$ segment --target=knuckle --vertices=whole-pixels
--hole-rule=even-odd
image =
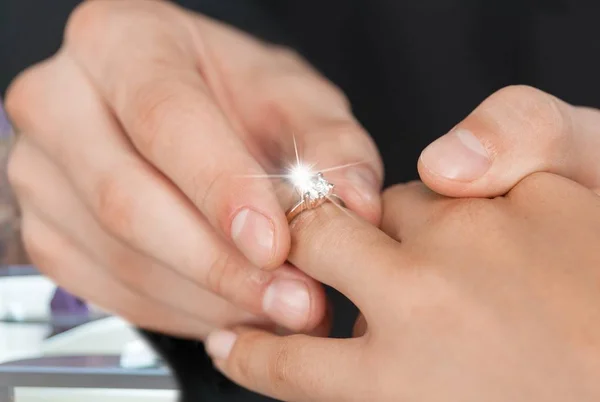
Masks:
[[[134,250],[119,247],[110,249],[105,255],[107,268],[113,272],[117,278],[123,280],[123,283],[143,289],[147,286],[148,281],[145,275],[139,275],[149,271],[148,265],[153,263],[150,261],[143,261],[140,256]]]
[[[101,53],[121,44],[123,35],[127,35],[131,43],[150,38],[157,39],[173,38],[173,34],[188,33],[186,19],[181,17],[186,15],[179,7],[171,2],[156,0],[88,0],[80,3],[71,13],[64,30],[64,43],[68,46],[73,48],[77,53],[88,54],[92,51]],[[176,41],[172,44],[182,44]],[[185,49],[190,50],[186,45]]]
[[[553,151],[557,149],[562,149],[569,138],[571,122],[565,109],[567,105],[555,97],[533,87],[523,85],[507,86],[495,93],[490,99],[492,103],[504,108],[508,108],[510,114],[516,117],[517,126],[515,131],[531,133],[537,149],[542,145],[542,151]]]
[[[285,386],[289,383],[290,357],[289,343],[285,340],[281,342],[272,358],[272,361],[270,365],[271,369],[269,372],[269,379],[275,388],[281,388]]]
[[[43,194],[40,190],[40,183],[39,172],[33,163],[31,163],[34,156],[30,153],[26,144],[26,139],[20,138],[15,145],[8,159],[6,167],[6,177],[19,204],[26,204],[39,208],[44,206]]]
[[[269,366],[268,378],[274,389],[292,389],[304,399],[311,394],[310,389],[313,384],[307,381],[304,372],[310,368],[298,363],[303,360],[296,358],[304,355],[303,351],[306,347],[303,342],[299,342],[297,336],[293,335],[281,341],[272,357]]]
[[[28,158],[22,145],[22,139],[15,144],[7,162],[7,178],[14,191],[18,193],[25,193],[29,192],[30,186],[28,178],[28,175],[26,175]]]
[[[113,9],[117,2],[106,0],[89,0],[79,4],[71,13],[66,24],[64,37],[66,41],[76,44],[81,43],[82,40],[87,40],[91,36],[95,35],[101,31],[112,27],[108,19]]]
[[[184,127],[191,122],[198,122],[198,112],[208,116],[214,111],[204,93],[204,89],[197,83],[185,77],[170,77],[161,79],[154,79],[149,83],[145,83],[135,86],[133,90],[124,88],[122,90],[131,90],[130,94],[116,95],[116,108],[120,110],[127,128],[131,133],[136,146],[141,153],[151,157],[169,152],[175,152],[179,144],[176,130],[179,126]],[[198,90],[189,91],[192,87]]]
[[[129,123],[130,131],[135,134],[135,139],[136,146],[143,154],[152,155],[163,147],[164,142],[160,136],[164,124],[165,118],[175,110],[173,103],[176,97],[176,93],[166,88],[166,85],[157,82],[155,85],[143,85],[133,93],[128,102],[129,106],[125,106],[123,116],[131,116]]]
[[[15,124],[24,119],[23,118],[22,113],[27,102],[27,98],[31,98],[29,87],[29,78],[31,69],[22,72],[14,79],[8,88],[4,102],[4,108],[8,116],[12,119]]]
[[[108,174],[99,178],[95,189],[96,199],[95,209],[100,224],[110,232],[116,233],[122,238],[126,240],[132,240],[132,223],[136,206],[136,197],[124,179],[112,174]]]
[[[227,192],[224,193],[218,189],[226,187],[230,174],[226,170],[205,168],[200,170],[191,177],[191,186],[193,193],[192,199],[197,207],[202,211],[217,210],[213,206],[217,203],[221,205],[229,205],[229,199],[219,199],[220,194],[226,197]],[[230,211],[226,209],[222,209],[222,213],[218,214],[216,218],[220,223],[224,223],[229,216]]]
[[[295,68],[299,66],[308,66],[304,59],[294,50],[289,47],[275,44],[268,44],[266,45],[274,59],[278,60],[283,63],[286,63]]]
[[[12,82],[7,91],[4,103],[4,107],[7,114],[11,119],[14,124],[18,127],[22,127],[28,125],[35,113],[36,105],[43,89],[43,78],[40,70],[40,66],[33,66],[20,73]]]
[[[265,379],[272,389],[284,389],[292,385],[293,369],[291,365],[291,357],[294,352],[290,348],[290,342],[283,338],[277,345],[275,350],[271,350],[265,361],[265,371],[256,371],[255,366],[257,359],[264,360],[264,356],[256,356],[254,345],[261,341],[261,333],[248,333],[238,338],[235,349],[236,357],[231,360],[233,365],[232,370],[236,372],[240,377],[245,379],[251,384],[259,387],[265,384]],[[265,378],[261,378],[264,374]]]
[[[257,333],[247,333],[242,336],[238,337],[233,353],[235,354],[235,358],[229,360],[231,363],[231,370],[236,373],[242,378],[246,379],[252,384],[256,384],[257,380],[255,370],[252,369],[252,362],[254,358],[254,345],[260,341],[260,335]]]
[[[221,252],[214,260],[208,271],[205,282],[209,291],[218,295],[227,295],[228,284],[235,275],[235,272],[240,268],[237,259],[231,254],[227,252]]]
[[[113,60],[119,60],[123,55],[123,37],[127,37],[129,42],[139,51],[136,55],[139,63],[143,63],[147,66],[152,65],[174,64],[173,59],[179,56],[188,56],[191,47],[189,42],[180,39],[188,34],[188,24],[181,9],[170,2],[155,0],[88,0],[79,4],[71,13],[65,27],[63,45],[85,66],[92,71],[96,68],[107,69],[97,64],[104,63],[109,67],[114,65]],[[131,70],[134,74],[140,71],[133,64]],[[164,50],[171,50],[169,55],[164,54]],[[111,76],[105,72],[104,76]]]

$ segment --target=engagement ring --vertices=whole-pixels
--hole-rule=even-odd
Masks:
[[[305,210],[317,208],[319,206],[328,201],[333,202],[343,207],[345,206],[343,200],[333,193],[334,185],[326,180],[320,172],[316,173],[312,173],[309,169],[302,166],[299,166],[290,173],[290,180],[296,191],[300,195],[301,199],[286,212],[286,216],[289,223]]]

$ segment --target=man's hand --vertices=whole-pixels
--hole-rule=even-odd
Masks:
[[[22,207],[25,245],[37,266],[66,289],[128,319],[139,326],[201,338],[213,328],[241,322],[263,323],[274,321],[298,332],[312,329],[322,321],[325,310],[324,291],[318,283],[292,267],[279,268],[287,258],[290,242],[288,225],[272,180],[263,177],[267,173],[278,173],[295,159],[293,140],[295,134],[302,157],[322,168],[360,162],[364,163],[331,173],[330,177],[338,186],[337,191],[354,211],[375,223],[381,215],[379,193],[382,169],[374,143],[353,118],[344,95],[292,52],[261,43],[245,34],[167,2],[139,0],[86,1],[70,16],[63,46],[55,56],[23,73],[13,84],[6,98],[7,111],[21,134],[8,171]]]
[[[569,180],[549,173],[536,173],[522,180],[506,196],[489,199],[453,199],[437,195],[419,183],[396,186],[384,193],[383,227],[390,237],[362,220],[347,216],[330,204],[302,214],[292,228],[293,247],[289,259],[312,276],[342,291],[361,309],[368,325],[364,334],[352,339],[331,339],[297,335],[281,337],[258,330],[239,328],[232,332],[215,332],[207,338],[207,347],[220,369],[234,380],[250,388],[286,401],[440,401],[450,399],[464,401],[600,401],[600,250],[600,196]]]
[[[423,152],[419,161],[419,172],[424,183],[440,194],[457,197],[487,197],[505,194],[521,179],[534,172],[552,172],[574,180],[592,189],[600,189],[600,111],[589,108],[572,106],[542,91],[527,86],[511,86],[503,89],[493,94],[448,133],[427,147]]]

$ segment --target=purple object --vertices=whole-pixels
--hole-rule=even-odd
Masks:
[[[50,305],[53,322],[52,336],[70,329],[80,324],[89,318],[89,310],[87,305],[84,301],[73,295],[58,287],[55,292],[51,301]]]
[[[87,316],[89,311],[86,303],[82,300],[60,288],[57,288],[51,301],[50,305],[52,314],[62,315],[60,316],[69,315]]]
[[[4,138],[9,137],[12,135],[11,125],[1,103],[0,104],[0,138]]]

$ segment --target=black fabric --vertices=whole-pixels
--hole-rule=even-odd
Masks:
[[[294,47],[347,93],[356,115],[377,142],[386,166],[386,185],[417,178],[416,161],[421,150],[434,139],[443,134],[464,117],[486,97],[501,87],[512,84],[530,84],[572,103],[600,107],[600,41],[599,6],[579,0],[506,0],[495,2],[487,0],[315,0],[293,1],[265,0],[181,0],[180,4],[237,26],[264,39]],[[63,25],[76,0],[1,0],[0,5],[0,87],[2,91],[19,70],[52,54],[59,46]],[[264,399],[228,385],[214,372],[199,343],[146,332],[149,339],[173,367],[183,388],[185,401],[258,401]],[[348,335],[356,313],[351,304],[337,293],[330,292],[336,306],[335,336]]]

